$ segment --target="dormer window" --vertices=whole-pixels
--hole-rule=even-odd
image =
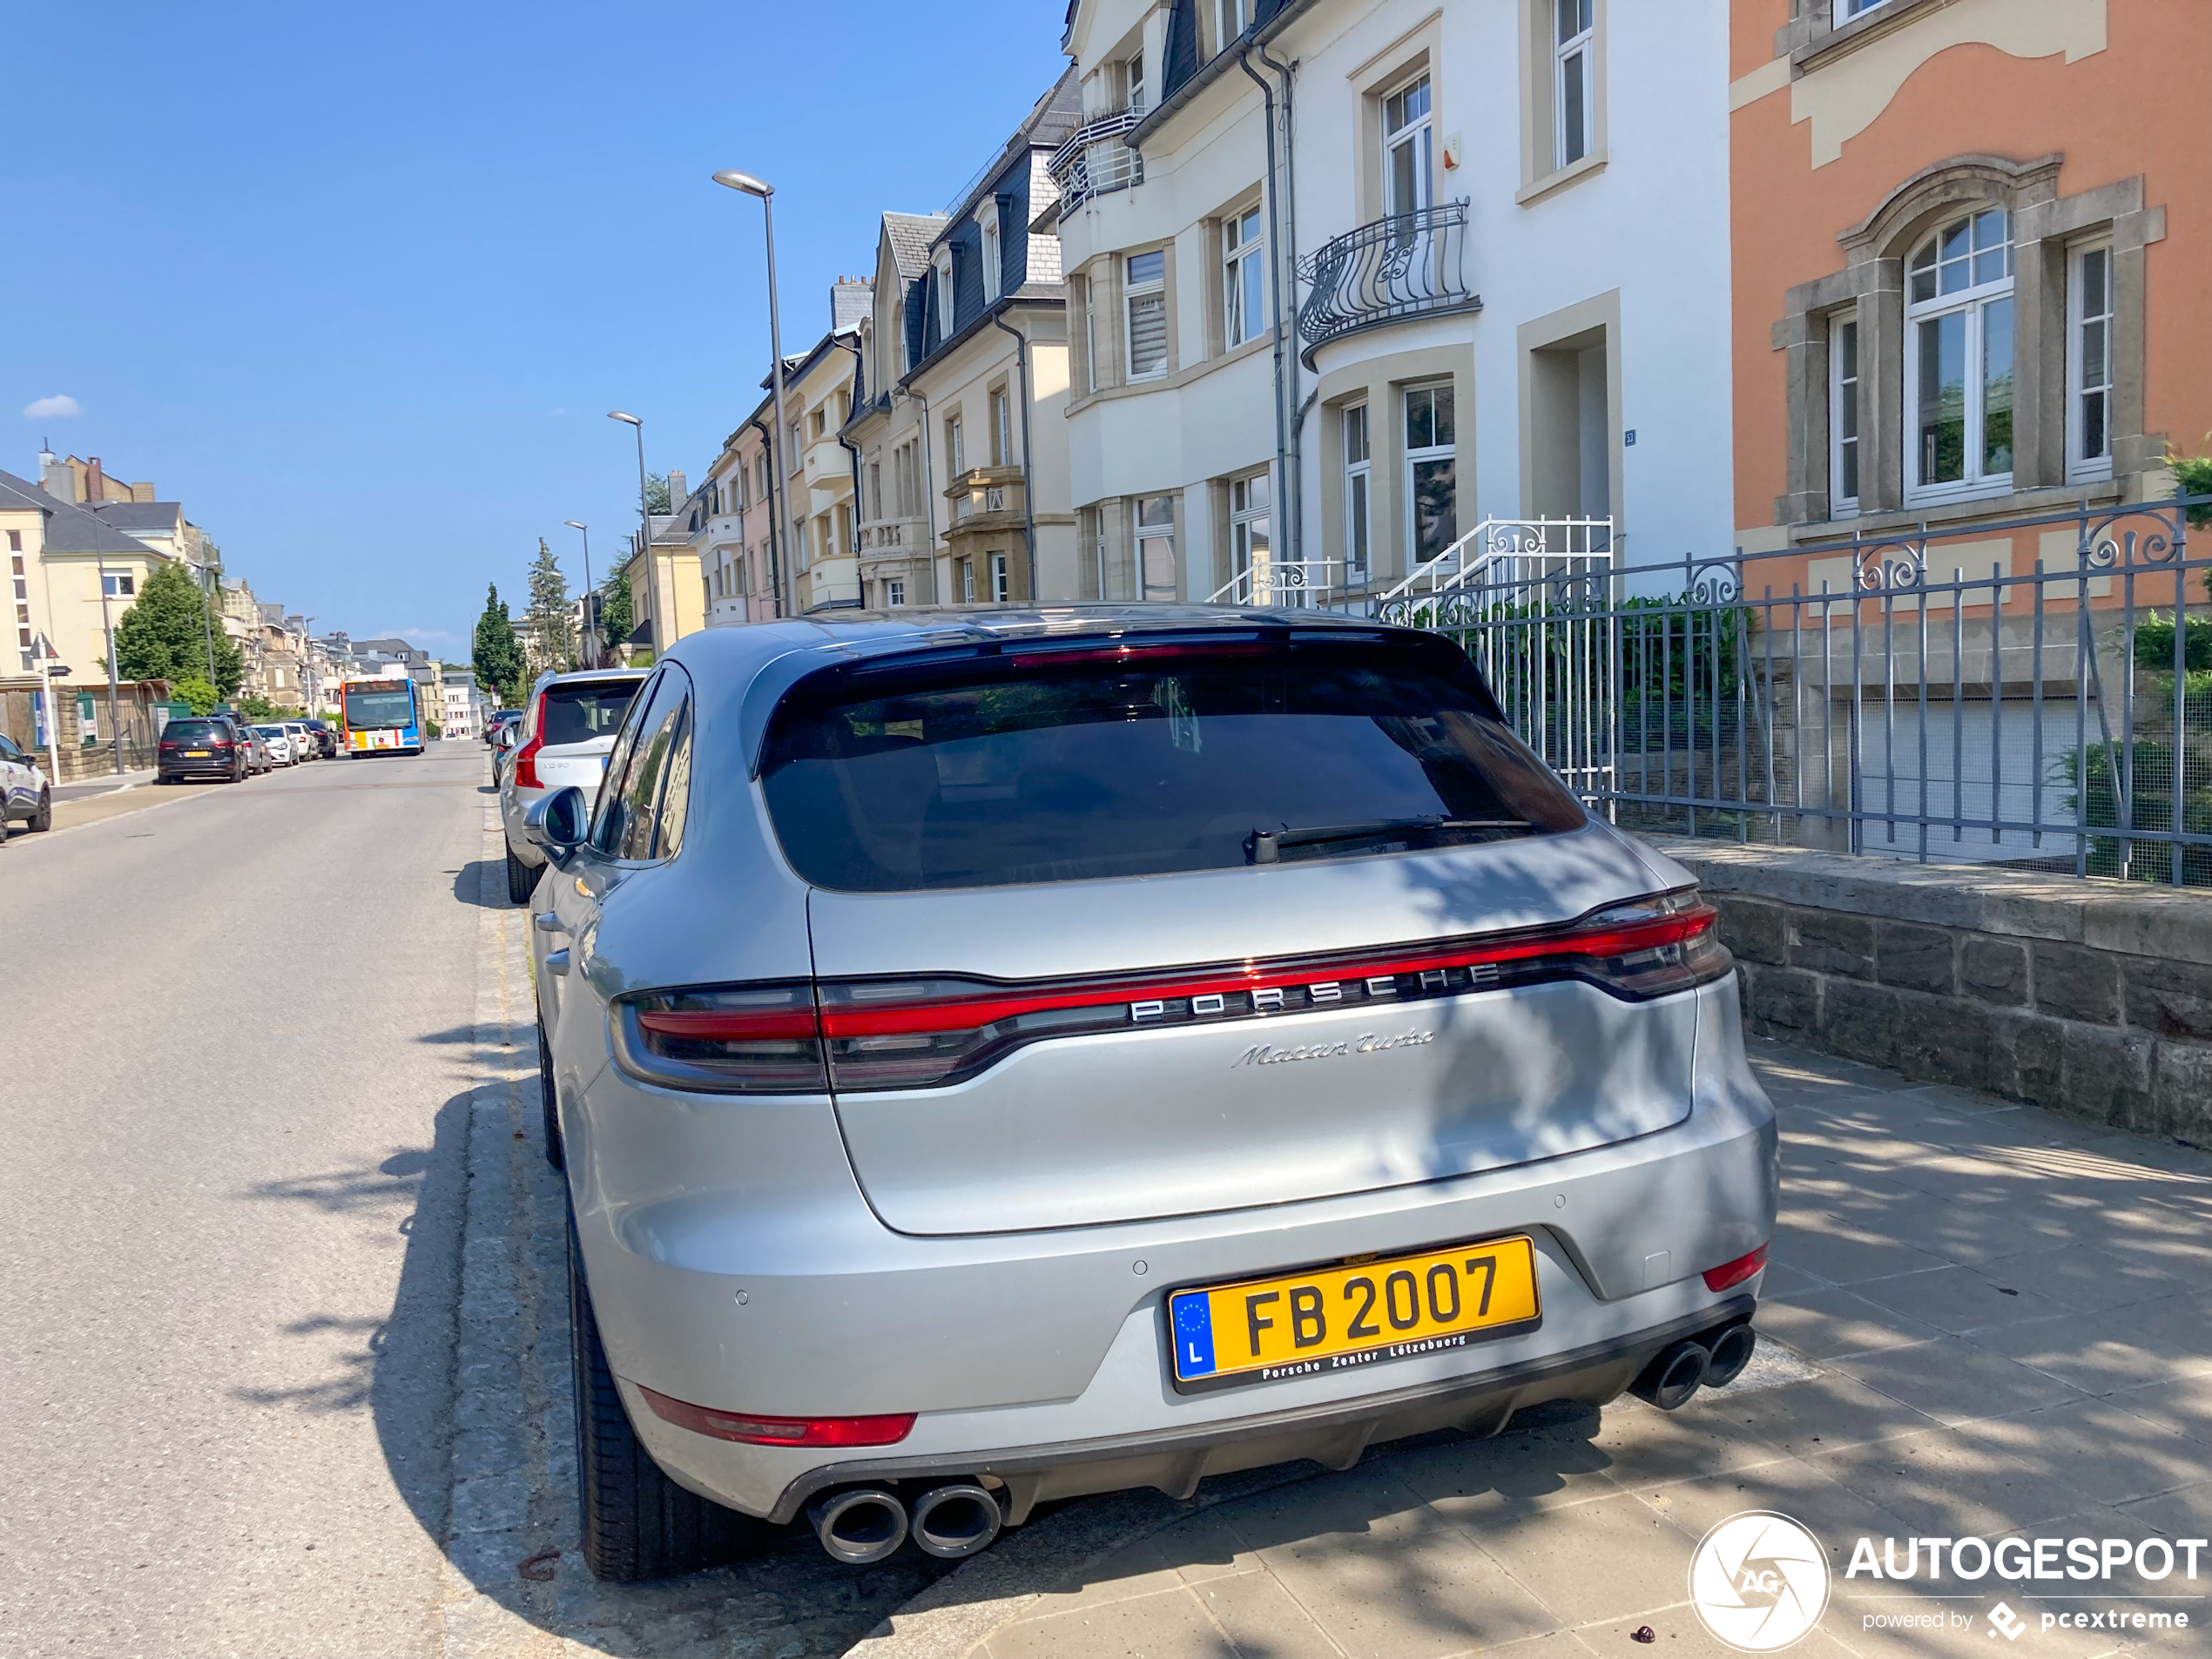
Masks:
[[[987,304],[995,302],[1000,296],[1002,279],[1002,254],[1000,220],[1001,206],[995,197],[978,211],[981,235],[983,293]]]
[[[940,251],[934,267],[934,279],[936,293],[936,306],[940,339],[949,338],[954,332],[954,312],[953,282],[953,260],[950,249]]]

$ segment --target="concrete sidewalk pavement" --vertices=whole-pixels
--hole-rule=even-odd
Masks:
[[[2000,1581],[1896,1584],[1844,1575],[1857,1538],[2046,1536],[2133,1539],[2212,1534],[2212,1156],[1770,1044],[1754,1043],[1754,1059],[1783,1116],[1784,1207],[1759,1317],[1764,1357],[1738,1383],[1666,1415],[1636,1401],[1528,1413],[1493,1441],[1447,1435],[1376,1449],[1352,1472],[1211,1492],[1180,1506],[1150,1494],[1122,1500],[1119,1533],[1072,1505],[932,1588],[853,1651],[870,1659],[1159,1659],[1612,1656],[1723,1654],[1687,1602],[1692,1549],[1716,1521],[1747,1510],[1777,1510],[1809,1527],[1831,1557],[1832,1594],[1821,1624],[1791,1651],[1816,1656],[2012,1652],[1989,1620],[2000,1600],[2028,1622],[2027,1650],[2053,1658],[2212,1652],[2212,1560],[2195,1578],[2108,1587],[2190,1599],[2126,1603],[2188,1615],[2189,1629],[2043,1629],[2042,1615],[2104,1606],[2107,1586]],[[1946,1629],[1894,1629],[1898,1612],[1942,1615]]]

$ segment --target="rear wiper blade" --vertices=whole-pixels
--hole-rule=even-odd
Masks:
[[[1246,843],[1249,861],[1254,865],[1281,862],[1284,849],[1370,840],[1399,835],[1414,836],[1446,833],[1494,831],[1527,831],[1534,826],[1526,819],[1479,819],[1427,815],[1416,817],[1377,819],[1356,824],[1276,830],[1255,828]]]

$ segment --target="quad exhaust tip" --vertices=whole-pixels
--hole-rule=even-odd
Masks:
[[[1757,1339],[1753,1327],[1747,1322],[1730,1326],[1712,1338],[1709,1345],[1709,1359],[1703,1386],[1723,1388],[1734,1381],[1749,1364],[1756,1351]]]
[[[1661,1352],[1631,1386],[1631,1392],[1660,1409],[1671,1412],[1687,1404],[1707,1379],[1712,1359],[1706,1348],[1695,1340],[1681,1339]]]
[[[911,1510],[911,1533],[918,1547],[933,1556],[950,1561],[977,1554],[995,1541],[1003,1525],[1003,1515],[995,1495],[980,1485],[961,1482],[934,1487],[915,1501]]]
[[[881,1561],[895,1553],[908,1535],[909,1525],[906,1508],[893,1494],[878,1488],[855,1488],[828,1494],[813,1501],[807,1512],[820,1545],[832,1558],[849,1565],[864,1566]]]

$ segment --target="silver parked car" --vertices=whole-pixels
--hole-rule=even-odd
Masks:
[[[526,903],[544,865],[544,853],[525,836],[524,818],[531,806],[552,791],[572,785],[583,789],[588,799],[596,796],[618,726],[647,671],[611,669],[544,675],[533,685],[519,720],[496,752],[495,768],[505,832],[507,878],[510,901]]]
[[[1588,813],[1512,733],[1470,661],[1445,637],[1334,616],[1155,606],[875,616],[703,631],[671,647],[624,722],[600,795],[556,791],[531,811],[527,833],[558,864],[534,921],[549,1156],[567,1169],[585,1556],[597,1574],[625,1579],[687,1568],[802,1514],[840,1560],[970,1553],[1046,1500],[1147,1485],[1186,1496],[1204,1475],[1301,1458],[1347,1467],[1369,1443],[1447,1426],[1490,1434],[1529,1405],[1641,1393],[1669,1407],[1741,1370],[1777,1203],[1776,1125],[1744,1057],[1733,966],[1685,872]]]

